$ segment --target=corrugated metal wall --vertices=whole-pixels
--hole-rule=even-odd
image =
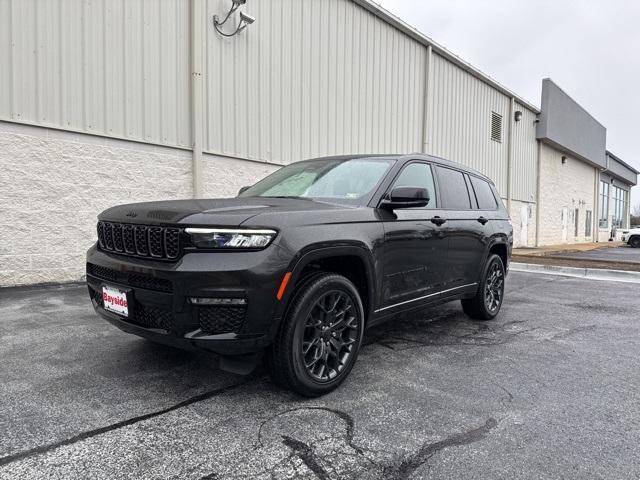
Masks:
[[[154,143],[186,147],[190,145],[189,94],[189,0],[0,0],[0,119],[30,123]]]
[[[493,179],[502,195],[506,195],[507,185],[507,163],[508,157],[507,122],[509,117],[510,99],[504,95],[437,54],[433,54],[432,78],[430,79],[431,91],[429,98],[428,133],[428,150],[431,154],[462,163],[479,171]],[[493,111],[502,115],[502,143],[491,140],[491,117]]]
[[[536,130],[536,114],[525,107],[516,103],[515,110],[523,113],[522,119],[518,122],[513,122],[513,172],[512,176],[513,198],[520,201],[533,202],[536,200],[536,185],[538,153],[538,145],[535,134]]]
[[[205,145],[208,151],[232,156],[285,163],[309,157],[347,153],[377,153],[418,151],[421,145],[424,87],[425,49],[418,43],[350,1],[338,0],[273,0],[251,2],[247,10],[258,18],[247,34],[224,40],[212,29],[207,29],[207,137]],[[228,1],[208,0],[208,18],[224,12]]]
[[[423,145],[427,47],[349,0],[264,0],[248,2],[246,9],[258,20],[239,36],[224,39],[214,31],[210,18],[227,13],[231,0],[205,0],[201,16],[205,33],[204,151],[215,154],[283,164],[304,158],[333,154],[407,152],[421,151]],[[173,146],[190,148],[190,0],[0,0],[0,119],[17,121]],[[466,164],[492,177],[504,196],[507,188],[509,97],[436,53],[432,54],[427,141],[427,152]],[[514,199],[530,201],[535,191],[535,132],[532,128],[535,114],[523,106],[524,119],[514,127]],[[503,116],[502,143],[490,140],[491,111]]]

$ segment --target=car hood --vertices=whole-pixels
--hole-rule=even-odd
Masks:
[[[248,198],[181,200],[138,203],[121,205],[107,209],[98,216],[99,220],[126,223],[150,225],[179,225],[238,226],[264,213],[269,213],[270,218],[283,216],[287,214],[320,211],[329,212],[333,210],[352,210],[352,207],[304,199],[252,197]]]

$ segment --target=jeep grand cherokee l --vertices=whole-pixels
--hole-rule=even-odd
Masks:
[[[222,369],[248,373],[265,354],[273,381],[306,396],[320,395],[337,387],[354,367],[365,329],[405,311],[460,299],[465,312],[474,319],[487,320],[497,316],[503,300],[505,276],[512,247],[512,226],[492,180],[455,163],[428,156],[379,155],[324,158],[294,163],[281,169],[231,199],[191,200],[142,203],[113,207],[98,215],[98,241],[87,253],[87,281],[94,308],[101,316],[126,332],[174,346],[205,349],[220,355]]]

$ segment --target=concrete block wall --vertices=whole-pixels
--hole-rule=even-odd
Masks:
[[[101,211],[116,204],[193,197],[191,152],[183,150],[4,122],[0,122],[0,243],[0,287],[6,286],[81,280],[85,270],[85,252],[95,241],[96,216]],[[247,161],[204,155],[203,174],[206,197],[234,196],[241,186],[253,183],[278,167]]]
[[[540,245],[549,245],[565,243],[574,243],[594,241],[596,234],[592,225],[591,236],[585,236],[586,210],[592,211],[592,218],[596,215],[595,208],[594,184],[596,176],[596,171],[594,167],[567,155],[543,143],[541,149],[541,170],[540,175],[541,193],[538,205],[540,209],[540,226],[539,241]],[[575,237],[575,209],[578,209],[578,235]],[[566,239],[563,235],[563,209],[566,216]],[[562,155],[566,156],[566,162],[562,163]]]

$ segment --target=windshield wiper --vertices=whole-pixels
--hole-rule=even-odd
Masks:
[[[299,199],[313,201],[314,199],[309,197],[295,196],[262,196],[265,198],[275,198],[294,199]]]

